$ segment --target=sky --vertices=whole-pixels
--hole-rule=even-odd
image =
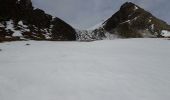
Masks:
[[[126,0],[32,0],[34,7],[42,9],[47,13],[60,18],[66,22],[71,25],[75,28],[80,29],[87,29],[94,26],[102,21],[106,20],[107,19],[112,16],[115,12],[119,10],[120,6],[124,3],[129,1]],[[170,24],[170,0],[128,0],[138,5],[146,10],[151,12],[152,14],[161,19],[165,21]]]

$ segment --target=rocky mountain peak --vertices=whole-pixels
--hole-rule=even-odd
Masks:
[[[123,4],[120,8],[120,10],[126,12],[130,11],[134,11],[134,10],[138,9],[138,6],[131,2],[127,2]]]
[[[32,9],[33,8],[31,0],[17,0],[17,4],[21,6],[22,6],[23,9]]]
[[[137,5],[131,2],[125,2],[120,8],[120,9],[107,20],[101,24],[100,23],[99,27],[93,30],[89,31],[85,31],[79,32],[78,36],[82,39],[87,40],[99,40],[104,39],[123,38],[141,38],[148,37],[146,38],[160,37],[164,37],[163,33],[164,34],[165,34],[169,33],[170,27],[167,23],[159,19],[154,16],[149,12],[145,10]]]
[[[125,2],[125,3],[121,5],[120,9],[125,9],[130,8],[136,6],[138,6],[131,2]]]
[[[121,12],[121,15],[119,16],[123,16],[119,18],[123,18],[120,20],[124,21],[131,17],[134,13],[140,11],[138,10],[142,10],[140,7],[130,2],[127,2],[121,6],[119,12]]]
[[[41,9],[35,9],[33,8],[31,0],[0,0],[0,34],[0,41],[13,40],[20,40],[21,38],[25,39],[42,40],[76,40],[76,33],[74,29],[74,28],[62,20],[56,17],[54,20],[53,17]],[[1,27],[1,26],[5,26],[3,27]]]
[[[165,22],[159,19],[154,16],[149,12],[138,6],[130,2],[126,2],[121,6],[119,11],[118,11],[111,17],[106,21],[103,27],[106,31],[112,34],[117,34],[122,37],[161,37],[161,31],[164,30],[169,30],[170,28],[170,26]]]

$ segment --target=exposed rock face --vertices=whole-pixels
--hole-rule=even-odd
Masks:
[[[161,37],[161,31],[164,30],[170,30],[170,26],[165,22],[155,17],[150,13],[146,11],[138,6],[130,2],[126,2],[126,3],[122,5],[119,11],[117,12],[110,18],[105,22],[103,28],[107,31],[112,34],[116,34],[126,38],[133,37]]]
[[[76,40],[76,32],[74,28],[73,28],[62,20],[58,18],[55,18],[52,22],[53,27],[52,28],[52,40],[67,40],[65,41],[72,40]]]
[[[30,0],[1,0],[0,3],[0,16],[4,18],[4,20],[9,19],[11,19],[18,20],[22,18],[32,11],[33,10],[32,3]]]
[[[0,0],[0,24],[1,24],[5,27],[0,27],[0,35],[1,39],[3,36],[3,40],[7,40],[6,37],[11,38],[9,39],[10,41],[12,37],[12,40],[16,38],[14,35],[19,33],[22,37],[27,39],[42,40],[76,40],[76,33],[74,29],[71,26],[60,19],[58,18],[53,19],[51,15],[45,13],[43,10],[39,9],[35,9],[33,8],[31,0]],[[9,33],[10,35],[10,36],[8,35]]]

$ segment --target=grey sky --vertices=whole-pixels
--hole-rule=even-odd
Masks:
[[[127,0],[32,0],[35,7],[40,8],[46,11],[46,13],[52,14],[54,16],[58,17],[62,19],[71,25],[76,28],[85,29],[95,25],[96,24],[100,23],[101,21],[106,19],[108,18],[116,12],[124,2],[127,2]],[[170,0],[128,0],[140,6],[146,10],[150,11],[151,13],[157,17],[162,19],[170,23]]]

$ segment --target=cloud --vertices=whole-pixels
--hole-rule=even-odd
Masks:
[[[127,1],[127,0],[33,0],[33,3],[35,7],[40,8],[46,11],[46,12],[62,19],[73,26],[73,27],[78,28],[85,29],[90,27],[108,18],[118,10],[123,3]],[[170,19],[167,17],[170,17],[169,8],[170,4],[169,0],[128,0],[130,1],[135,3],[145,9],[148,10],[155,15],[160,18],[170,23]]]

